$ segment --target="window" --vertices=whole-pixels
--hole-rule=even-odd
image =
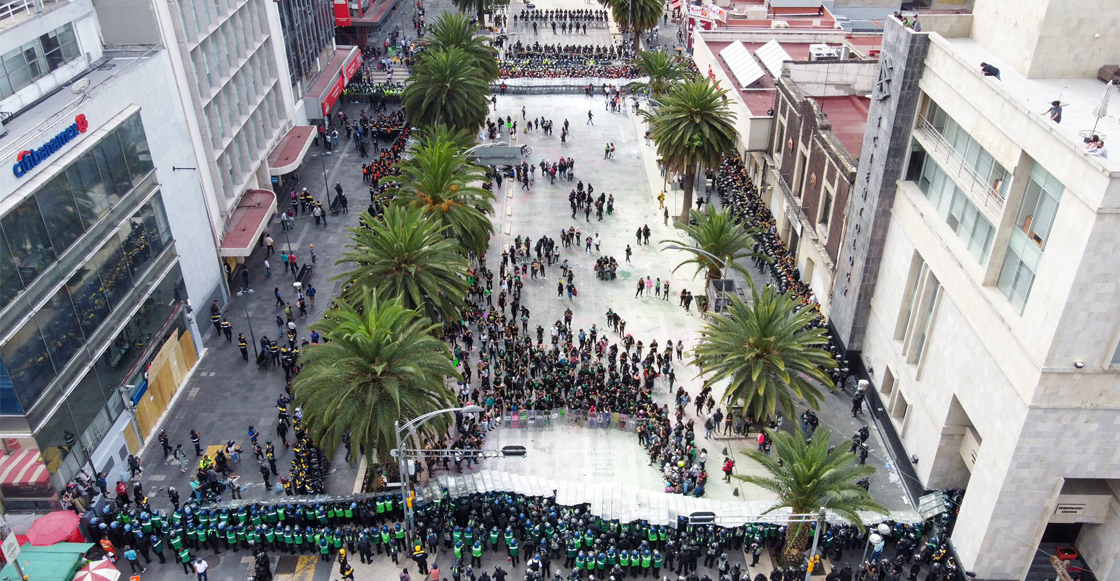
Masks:
[[[1037,162],[1032,169],[1022,203],[1017,214],[1016,228],[1012,230],[1007,252],[1001,270],[997,286],[1019,312],[1023,311],[1037,271],[1037,267],[1056,216],[1064,186]]]
[[[18,92],[49,73],[78,58],[81,52],[74,34],[72,24],[68,23],[20,47],[2,55],[0,59],[0,99],[6,98]]]
[[[822,206],[818,215],[818,222],[822,227],[827,228],[829,223],[832,209],[834,194],[833,190],[828,183],[824,185],[822,199]]]
[[[945,220],[950,229],[964,242],[967,249],[980,264],[984,264],[988,257],[994,237],[995,229],[968,197],[944,172],[930,156],[926,156],[922,170],[918,180],[918,187],[925,195]]]
[[[927,338],[932,326],[933,317],[940,294],[940,284],[921,257],[915,252],[911,265],[910,272],[895,333],[895,340],[902,340],[902,353],[909,363],[920,364]]]
[[[953,119],[933,101],[928,101],[926,119],[935,131],[952,147],[954,155],[963,162],[985,188],[1002,200],[1006,198],[1006,188],[1009,172],[1001,165]]]

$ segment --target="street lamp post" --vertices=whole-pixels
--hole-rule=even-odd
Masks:
[[[401,425],[399,421],[395,422],[395,428],[397,443],[396,453],[401,482],[401,499],[405,514],[405,525],[406,539],[409,543],[409,549],[412,545],[414,521],[412,508],[409,503],[409,496],[411,485],[407,469],[406,451],[405,444],[418,430],[424,423],[440,415],[457,412],[468,413],[479,413],[483,411],[482,407],[473,404],[464,407],[448,408],[427,413]]]
[[[330,189],[329,187],[327,171],[324,158],[320,155],[320,160],[321,164],[327,201],[327,210],[329,211],[331,204]]]
[[[860,570],[857,579],[862,579],[866,570],[864,566],[866,559],[868,550],[874,539],[874,544],[877,544],[883,540],[891,531],[890,527],[885,523],[881,523],[876,527],[875,531],[869,534],[860,562]]]
[[[259,354],[255,337],[251,323],[251,319],[247,310],[247,304],[243,302],[243,308],[245,313],[247,325],[248,329],[250,333],[250,342],[252,343],[254,351],[254,355],[257,360],[259,360]]]

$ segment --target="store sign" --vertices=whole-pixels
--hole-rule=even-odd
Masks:
[[[354,77],[362,63],[362,54],[360,51],[356,51],[353,58],[344,65],[343,70],[344,77],[347,82]]]
[[[700,6],[689,4],[688,9],[689,15],[698,18],[726,22],[727,16],[727,11],[715,5],[700,5]]]
[[[334,0],[334,13],[336,25],[344,27],[351,26],[352,22],[349,4],[347,0]]]
[[[339,98],[344,90],[346,81],[344,76],[340,74],[323,99],[321,103],[321,106],[324,118],[327,118],[330,110]]]
[[[74,123],[64,129],[47,142],[38,148],[21,151],[17,156],[16,162],[13,166],[13,174],[20,179],[33,169],[59,151],[66,145],[88,130],[88,122],[84,114],[80,114],[75,117]]]

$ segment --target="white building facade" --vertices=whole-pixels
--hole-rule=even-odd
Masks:
[[[1120,10],[1087,3],[1038,0],[1015,5],[1016,24],[993,39],[1004,2],[977,2],[976,14],[940,21],[922,16],[924,33],[915,33],[892,20],[884,37],[883,59],[858,173],[862,179],[849,207],[848,240],[840,258],[841,280],[834,295],[833,326],[850,353],[858,353],[888,417],[911,455],[922,485],[931,488],[967,488],[952,538],[965,568],[981,579],[1023,579],[1035,558],[1047,559],[1056,546],[1076,545],[1098,580],[1120,577],[1120,454],[1114,442],[1120,419],[1120,315],[1116,254],[1120,247],[1120,163],[1087,153],[1080,134],[1094,124],[1093,110],[1107,86],[1091,78],[1052,78],[1058,71],[1079,75],[1085,71],[1045,62],[1070,58],[1080,43],[1093,55],[1093,30],[1062,19],[1067,9],[1099,19],[1101,27],[1120,18]],[[1022,34],[1023,18],[1037,18],[1046,42]],[[1066,103],[1061,124],[1043,113],[1056,98]],[[981,61],[998,66],[1001,78],[981,75]],[[1052,40],[1064,34],[1065,51]]]

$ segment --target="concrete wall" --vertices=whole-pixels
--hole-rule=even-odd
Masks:
[[[151,0],[95,0],[94,4],[101,18],[101,30],[103,39],[106,45],[127,44],[157,44],[162,41]]]
[[[80,52],[77,58],[44,76],[18,92],[0,101],[0,111],[14,113],[26,107],[90,67],[92,63],[102,58],[103,52],[99,31],[99,22],[91,0],[78,0],[45,13],[4,32],[0,37],[0,45],[7,50],[12,50],[68,23],[72,23]]]
[[[879,68],[881,82],[872,97],[855,186],[846,213],[845,242],[841,249],[830,322],[834,337],[848,350],[860,351],[876,282],[879,277],[879,263],[897,179],[902,175],[903,166],[909,154],[910,134],[920,94],[917,85],[922,73],[929,42],[929,34],[912,32],[893,19],[887,19]]]
[[[783,76],[787,76],[807,95],[813,97],[855,95],[865,96],[873,92],[877,78],[878,60],[861,61],[853,60],[832,62],[783,62]]]
[[[921,26],[923,32],[935,32],[946,38],[968,38],[971,32],[973,19],[973,15],[968,13],[960,14],[951,14],[921,13],[919,18]]]
[[[1120,57],[1120,37],[1112,33],[1120,24],[1120,5],[1114,0],[1024,0],[1005,2],[998,0],[981,0],[975,4],[971,37],[1027,78],[1094,78],[1100,65],[1117,64]]]

